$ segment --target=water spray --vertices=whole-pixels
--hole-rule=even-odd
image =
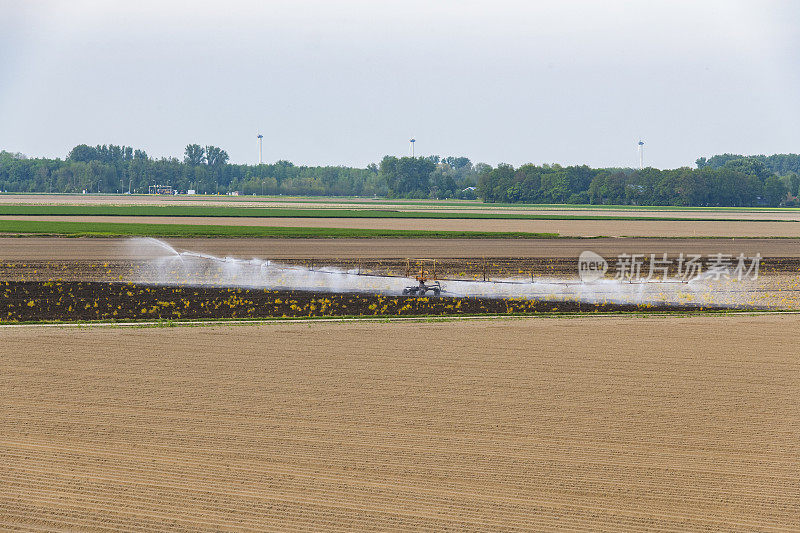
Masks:
[[[286,264],[270,260],[255,258],[249,260],[231,257],[220,257],[196,251],[180,251],[163,241],[152,238],[130,240],[139,254],[149,257],[129,282],[164,285],[234,287],[274,290],[288,290],[337,293],[366,293],[402,296],[409,287],[419,286],[419,276],[414,277],[407,265],[405,276],[364,274],[360,267],[351,269],[315,266],[315,268]],[[589,282],[558,278],[536,279],[526,276],[518,278],[490,278],[484,262],[483,280],[437,279],[437,291],[425,291],[427,296],[438,294],[455,297],[512,298],[560,302],[607,303],[626,304],[736,306],[743,305],[749,288],[741,284],[737,287],[702,276],[688,282],[662,281],[633,282],[603,278]]]

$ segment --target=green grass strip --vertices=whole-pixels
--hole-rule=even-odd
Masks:
[[[780,220],[742,219],[733,218],[713,219],[694,217],[659,216],[655,217],[628,215],[576,215],[543,213],[531,214],[507,213],[469,213],[404,211],[369,209],[304,209],[282,208],[182,206],[169,205],[165,206],[105,205],[4,205],[0,207],[0,215],[29,216],[151,216],[174,217],[243,217],[276,218],[367,218],[372,219],[383,218],[406,219],[494,219],[539,220],[672,221],[688,221],[705,222],[709,221],[746,222],[781,222]]]
[[[467,239],[489,238],[496,239],[552,239],[560,236],[556,233],[462,231],[394,230],[386,229],[316,228],[208,225],[168,224],[68,222],[0,220],[0,233],[50,235],[75,237],[84,236],[97,236],[102,237],[123,236],[178,237],[259,237],[282,238],[416,238]]]

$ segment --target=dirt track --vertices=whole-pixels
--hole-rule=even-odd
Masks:
[[[306,258],[461,258],[478,259],[485,257],[577,258],[582,251],[591,250],[605,256],[627,253],[649,254],[712,253],[745,254],[749,256],[760,253],[762,257],[800,257],[800,240],[796,239],[561,239],[530,240],[486,239],[281,239],[167,238],[166,242],[177,248],[223,256],[227,255],[249,259],[254,257],[267,259]],[[14,238],[0,238],[0,261],[41,260],[134,260],[151,258],[152,248],[132,245],[130,239],[118,238],[50,238],[46,237]]]
[[[164,529],[442,529],[733,530],[795,530],[800,528],[800,408],[800,367],[791,333],[800,327],[800,316],[538,319],[444,323],[324,323],[140,330],[31,328],[2,331],[3,371],[0,375],[0,528],[135,529],[154,531]]]
[[[557,233],[561,236],[572,237],[596,237],[600,236],[619,237],[629,236],[634,237],[800,237],[800,222],[731,222],[710,220],[702,221],[550,220],[456,219],[342,218],[279,218],[217,217],[59,216],[30,216],[2,215],[0,220],[29,220],[107,223],[134,223],[249,226],[378,229],[449,231],[479,231]]]

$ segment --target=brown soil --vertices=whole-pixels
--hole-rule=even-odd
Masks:
[[[216,217],[57,216],[28,216],[2,215],[0,220],[26,220],[110,223],[135,223],[248,226],[335,228],[411,230],[557,233],[561,236],[572,237],[596,237],[600,236],[623,237],[800,237],[800,222],[732,222],[711,220],[699,221],[551,220],[455,219],[339,218],[280,218]]]
[[[694,253],[698,254],[721,253],[752,256],[759,252],[762,257],[800,257],[800,239],[654,239],[648,238],[626,239],[553,239],[535,240],[481,239],[326,239],[170,238],[165,240],[176,248],[222,256],[228,255],[243,258],[285,259],[290,258],[461,258],[477,259],[485,257],[575,258],[583,251],[592,250],[606,257],[621,253],[662,254]],[[122,238],[77,238],[71,239],[43,237],[0,237],[0,261],[39,260],[89,260],[94,261],[147,259],[152,249],[131,245],[131,240]]]
[[[356,271],[360,274],[402,277],[414,277],[422,268],[428,277],[440,279],[485,281],[501,278],[547,278],[578,279],[578,258],[502,258],[472,259],[461,258],[417,259],[389,258],[384,259],[358,258],[318,258],[288,258],[281,260],[282,264],[303,266],[312,270],[330,267]],[[87,281],[143,281],[158,282],[157,272],[153,272],[153,264],[147,261],[23,260],[11,261],[0,261],[0,281],[43,281],[54,280]],[[797,281],[800,270],[800,258],[767,258],[760,261],[759,275],[773,277],[779,275]],[[669,276],[680,277],[675,256],[667,258],[672,262],[668,271]],[[617,267],[612,260],[605,278],[614,278],[617,273]],[[710,262],[707,256],[701,261],[704,271],[708,270]],[[642,270],[647,274],[649,267],[649,258],[643,261]]]
[[[535,319],[441,323],[322,323],[163,329],[28,328],[4,330],[0,379],[0,528],[94,530],[234,529],[529,530],[795,530],[800,528],[800,483],[797,476],[800,453],[800,369],[792,333],[800,328],[800,316]]]

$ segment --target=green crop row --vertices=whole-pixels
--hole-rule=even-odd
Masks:
[[[333,228],[241,226],[176,224],[116,223],[47,221],[25,220],[0,220],[0,233],[17,234],[57,235],[74,237],[85,236],[137,236],[160,237],[261,237],[284,238],[439,238],[443,239],[464,238],[526,239],[550,239],[559,237],[558,233],[498,232],[476,231],[443,231]]]

